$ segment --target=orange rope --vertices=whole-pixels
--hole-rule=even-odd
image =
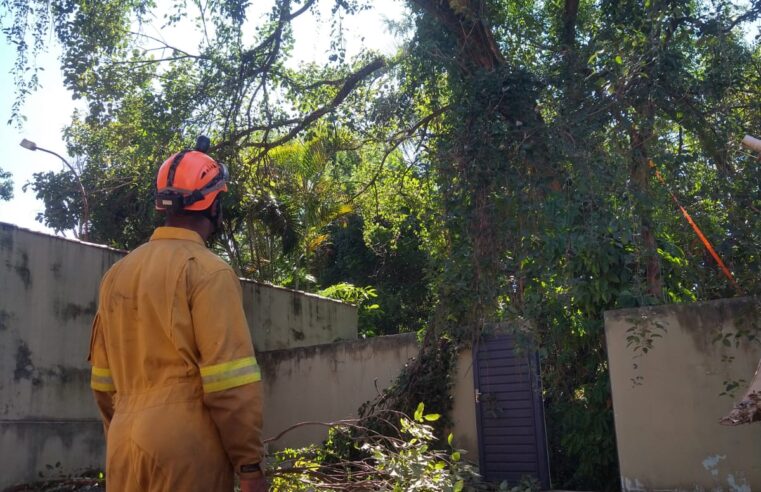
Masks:
[[[743,289],[738,285],[732,274],[701,230],[691,217],[687,211],[680,203],[676,196],[668,187],[662,174],[657,169],[652,160],[648,160],[648,165],[655,170],[655,175],[664,186],[681,212],[705,247],[714,259],[724,274],[740,294],[744,293]]]

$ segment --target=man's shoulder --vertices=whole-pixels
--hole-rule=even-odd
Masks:
[[[203,285],[212,285],[219,287],[226,285],[230,286],[234,284],[238,284],[237,277],[233,268],[221,258],[209,250],[205,250],[202,255],[200,254],[189,261],[187,265],[186,273],[189,284],[197,287]]]
[[[211,274],[221,270],[224,271],[234,272],[231,266],[223,259],[205,247],[200,247],[192,259],[196,262],[202,271],[207,274]]]
[[[136,268],[140,269],[146,265],[146,261],[155,267],[157,261],[169,270],[175,270],[179,271],[187,269],[192,277],[199,280],[221,271],[225,271],[235,275],[234,270],[226,261],[211,251],[204,245],[189,241],[149,241],[135,249],[112,265],[106,273],[104,279],[115,274],[121,267],[130,270]]]
[[[213,273],[220,270],[228,270],[233,271],[230,265],[204,245],[193,241],[151,241],[136,249],[133,253],[140,254],[142,249],[147,254],[152,247],[159,247],[167,250],[161,254],[170,254],[173,260],[188,264],[193,264],[198,273],[206,275]]]
[[[109,267],[104,275],[104,279],[112,275],[126,264],[129,264],[142,254],[142,250],[148,245],[148,243],[144,243],[123,256]]]

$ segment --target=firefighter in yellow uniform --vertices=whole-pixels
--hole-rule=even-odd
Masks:
[[[200,137],[195,149],[173,155],[162,164],[157,177],[157,208],[166,212],[166,226],[156,229],[149,242],[134,250],[108,270],[101,283],[98,311],[93,326],[90,351],[91,385],[104,422],[107,441],[106,484],[112,492],[145,492],[164,491],[187,492],[233,491],[234,473],[239,475],[243,492],[268,490],[261,466],[263,451],[261,439],[262,413],[261,378],[244,312],[239,281],[231,267],[205,247],[205,242],[221,221],[220,193],[227,190],[227,169],[207,155],[208,139]]]

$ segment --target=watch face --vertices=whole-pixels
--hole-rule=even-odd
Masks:
[[[253,463],[255,464],[251,464],[241,465],[240,470],[241,473],[247,473],[261,471],[261,467],[259,463]]]

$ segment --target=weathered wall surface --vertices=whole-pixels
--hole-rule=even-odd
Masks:
[[[418,345],[414,334],[402,334],[341,343],[262,353],[258,357],[263,372],[266,400],[264,435],[270,438],[299,422],[328,422],[357,417],[357,410],[361,404],[374,398],[396,378],[406,363],[418,353]],[[453,390],[454,405],[452,411],[454,446],[467,451],[466,459],[478,464],[478,452],[471,350],[465,350],[458,357],[457,373]],[[319,443],[327,437],[326,427],[309,425],[293,430],[269,445],[270,451]]]
[[[732,408],[735,398],[722,394],[728,382],[744,380],[735,394],[741,397],[745,384],[751,380],[761,355],[761,343],[748,341],[747,335],[760,336],[761,299],[742,298],[693,304],[606,312],[605,323],[622,486],[623,491],[669,490],[674,491],[742,491],[761,490],[761,424],[729,427],[719,425],[718,420]],[[653,348],[641,356],[632,349],[647,339],[653,340]],[[735,346],[735,335],[739,335],[739,347]],[[727,336],[729,347],[722,340]]]
[[[92,466],[92,458],[103,453],[102,430],[89,389],[89,368],[87,360],[90,325],[96,310],[97,292],[100,278],[111,265],[122,256],[120,252],[23,230],[0,223],[0,455],[0,489],[17,481],[34,479],[60,462],[63,470],[73,472]]]
[[[359,406],[372,398],[389,385],[409,359],[417,355],[417,342],[414,334],[406,334],[279,351],[261,353],[258,357],[265,387],[266,403],[264,435],[269,438],[299,422],[327,422],[356,417]],[[270,451],[322,442],[327,435],[327,428],[320,426],[305,426],[288,433],[279,440],[270,444]]]
[[[356,340],[358,336],[357,327],[357,311],[356,307],[312,294],[247,280],[241,280],[243,299],[246,315],[257,351],[267,351],[309,346],[345,340]]]
[[[471,349],[461,350],[458,357],[454,388],[452,392],[453,400],[452,416],[454,437],[453,442],[454,447],[468,452],[463,458],[475,464],[479,464],[479,454],[475,394],[473,363],[473,355]]]
[[[86,361],[91,320],[95,314],[99,281],[106,270],[125,253],[115,250],[29,231],[0,222],[0,456],[0,489],[12,481],[31,479],[59,461],[67,472],[93,466],[92,456],[100,456],[102,451],[101,428],[89,389],[89,367]],[[243,281],[244,302],[254,341],[259,352],[278,348],[295,347],[344,339],[356,339],[356,308],[339,302],[254,282]]]

